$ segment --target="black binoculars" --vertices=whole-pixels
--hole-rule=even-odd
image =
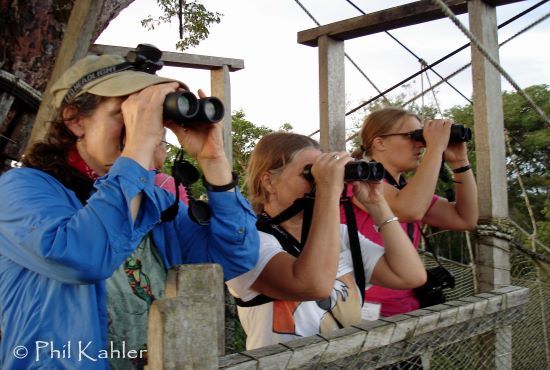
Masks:
[[[344,174],[344,181],[348,182],[351,181],[367,181],[378,182],[383,179],[385,170],[382,164],[378,162],[369,162],[362,160],[357,160],[355,161],[349,162],[345,165]],[[303,176],[309,181],[313,181],[314,179],[311,173],[312,165],[305,165],[303,172]]]
[[[215,97],[198,98],[192,93],[188,91],[178,91],[167,95],[163,105],[163,117],[174,121],[182,126],[190,126],[198,124],[218,123],[224,116],[224,106],[221,100]],[[126,56],[127,63],[131,64],[133,69],[151,74],[154,74],[163,67],[162,52],[153,45],[147,44],[139,44],[136,49],[128,52]]]
[[[198,98],[192,93],[188,91],[179,91],[170,93],[166,97],[163,106],[163,115],[165,119],[172,120],[183,126],[190,126],[198,124],[218,123],[224,116],[224,106],[221,100],[215,97]]]
[[[470,128],[468,128],[461,124],[453,124],[451,127],[451,131],[449,141],[449,143],[455,143],[466,142],[470,141],[472,137],[472,133]],[[425,142],[423,135],[423,129],[416,129],[411,134],[411,138],[416,141]]]

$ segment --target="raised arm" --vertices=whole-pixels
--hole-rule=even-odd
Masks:
[[[420,286],[426,281],[426,272],[423,264],[409,238],[403,230],[383,196],[381,184],[365,183],[356,182],[354,186],[354,196],[367,210],[373,218],[374,223],[378,226],[384,242],[384,254],[376,264],[370,280],[373,284],[395,289],[408,289]],[[363,247],[363,259],[366,266],[369,260],[368,250]],[[370,276],[366,276],[367,282]]]
[[[292,300],[312,300],[325,298],[330,295],[337,274],[340,251],[339,232],[339,198],[343,188],[343,179],[344,165],[351,160],[347,153],[339,153],[340,159],[333,159],[333,154],[323,154],[317,158],[312,168],[312,172],[316,183],[316,197],[311,226],[308,238],[303,250],[299,257],[295,258],[287,253],[278,253],[269,261],[251,288],[256,291],[273,298]]]

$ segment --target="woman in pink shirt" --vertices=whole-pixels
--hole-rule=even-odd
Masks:
[[[453,143],[448,145],[452,121],[445,119],[427,120],[422,127],[419,118],[414,114],[398,107],[387,107],[373,112],[366,117],[360,132],[361,147],[352,156],[382,163],[386,172],[384,184],[384,196],[406,232],[417,249],[420,241],[420,229],[423,223],[444,229],[455,230],[466,230],[476,227],[478,217],[477,188],[473,173],[468,160],[466,143]],[[404,313],[420,308],[419,303],[412,290],[396,290],[374,286],[366,290],[365,301],[379,307],[381,316],[390,316]],[[456,187],[456,202],[450,202],[434,194],[443,157],[452,170]],[[358,229],[365,237],[383,246],[380,234],[374,230],[372,219],[359,202],[353,201]],[[411,132],[423,128],[424,142],[413,140]],[[406,182],[402,174],[408,171],[416,171]],[[344,212],[341,210],[342,223],[346,222]]]

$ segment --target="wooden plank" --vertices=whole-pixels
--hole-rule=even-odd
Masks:
[[[229,66],[225,65],[211,71],[211,94],[219,99],[223,102],[225,110],[224,118],[218,124],[223,125],[223,134],[224,150],[227,158],[230,164],[232,163],[232,135],[231,96],[230,73]]]
[[[44,138],[49,129],[50,122],[54,117],[56,113],[53,103],[53,97],[49,92],[51,87],[69,66],[87,54],[88,48],[92,41],[97,22],[103,7],[104,0],[75,0],[66,29],[65,35],[59,49],[54,68],[50,77],[45,91],[42,97],[42,101],[36,117],[30,137],[28,141],[27,148],[35,142]]]
[[[315,369],[328,345],[328,342],[319,336],[315,336],[307,337],[286,342],[284,345],[292,350],[292,355],[287,365],[287,370],[296,370]]]
[[[351,327],[341,329],[318,335],[328,341],[328,346],[319,363],[329,363],[357,354],[361,349],[366,338],[367,333],[363,330]]]
[[[404,27],[435,20],[445,18],[439,6],[433,4],[431,0],[422,0],[364,15],[306,30],[298,32],[298,43],[310,46],[318,46],[318,39],[322,36],[329,36],[335,39],[342,40],[347,40],[394,29]],[[446,0],[445,2],[455,14],[461,14],[466,13],[468,9],[468,0]],[[494,0],[489,2],[496,6],[518,2],[523,0]]]
[[[166,66],[170,66],[208,70],[215,70],[227,65],[230,71],[236,71],[244,69],[244,61],[240,59],[225,58],[212,56],[174,52],[162,51],[162,59]],[[106,53],[124,56],[126,55],[128,51],[134,50],[134,48],[98,44],[94,44],[90,49],[91,52],[102,54]]]
[[[344,42],[324,36],[320,39],[318,51],[319,55],[319,83],[320,105],[320,143],[323,150],[328,151],[345,151],[345,93]]]

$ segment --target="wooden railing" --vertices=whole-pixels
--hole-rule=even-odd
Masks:
[[[523,309],[528,299],[528,288],[508,286],[488,292],[462,298],[439,305],[401,315],[369,322],[365,321],[358,325],[327,333],[253,350],[223,356],[224,331],[223,308],[224,301],[221,268],[216,265],[187,265],[171,271],[167,287],[167,297],[153,303],[149,320],[149,368],[157,370],[172,369],[217,369],[236,370],[255,369],[372,368],[401,361],[414,356],[428,354],[436,349],[476,337],[483,342],[485,333],[494,333],[498,336],[500,330],[505,330],[523,317]],[[506,354],[495,353],[487,368],[510,369],[511,365]],[[511,351],[511,343],[501,351]]]

